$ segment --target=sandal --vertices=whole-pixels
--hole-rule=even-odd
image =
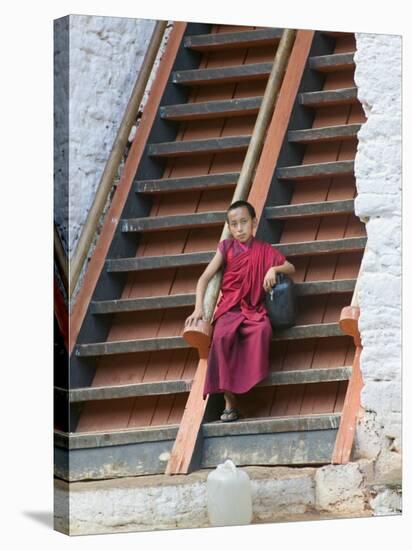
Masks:
[[[237,408],[233,408],[227,409],[225,408],[220,418],[223,422],[230,422],[239,419],[239,412]]]

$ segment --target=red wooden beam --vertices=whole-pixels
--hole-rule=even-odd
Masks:
[[[361,411],[360,402],[360,396],[363,385],[362,375],[360,369],[360,357],[362,349],[360,335],[358,325],[359,313],[359,307],[353,306],[349,306],[342,309],[340,320],[341,329],[347,334],[353,337],[356,348],[352,369],[352,374],[348,386],[343,407],[341,420],[336,438],[335,445],[332,457],[332,464],[345,464],[349,462],[355,434],[356,425],[356,421]]]

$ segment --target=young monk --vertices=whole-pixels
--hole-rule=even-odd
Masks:
[[[276,273],[293,274],[295,269],[278,250],[268,243],[257,239],[252,234],[257,224],[254,207],[246,201],[235,201],[227,210],[227,220],[232,237],[220,242],[214,257],[200,277],[196,289],[196,300],[195,311],[185,320],[185,329],[203,319],[203,304],[204,294],[209,281],[222,265],[224,269],[221,288],[221,297],[217,305],[212,322],[213,331],[208,357],[208,364],[205,385],[203,391],[203,399],[210,393],[224,392],[225,408],[220,418],[224,421],[233,421],[239,418],[235,394],[245,393],[269,374],[269,348],[272,335],[272,329],[264,302],[265,295],[276,282]]]

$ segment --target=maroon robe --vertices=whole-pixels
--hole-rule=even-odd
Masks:
[[[267,242],[252,238],[245,245],[233,239],[227,239],[219,244],[218,248],[223,254],[225,266],[221,288],[221,297],[217,305],[212,323],[213,330],[208,359],[208,365],[203,393],[203,400],[207,394],[226,391],[234,393],[245,393],[269,374],[269,351],[272,329],[264,303],[265,293],[263,286],[264,277],[271,266],[282,265],[285,261],[285,257]]]

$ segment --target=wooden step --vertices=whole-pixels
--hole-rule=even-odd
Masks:
[[[341,413],[333,413],[329,414],[297,415],[278,417],[271,417],[255,419],[251,418],[241,419],[235,422],[223,422],[219,421],[204,423],[202,426],[204,437],[215,437],[225,435],[265,434],[295,431],[301,431],[322,430],[332,428],[337,428],[341,417]]]
[[[172,72],[172,81],[174,84],[187,85],[211,85],[223,83],[257,80],[263,80],[268,78],[273,67],[273,63],[251,63],[235,66],[213,68],[197,69],[178,71]]]
[[[168,456],[171,451],[179,428],[178,424],[167,425],[105,431],[98,431],[81,433],[77,432],[73,433],[54,431],[54,472],[56,477],[72,482],[86,480],[128,477],[144,475],[164,474]]]
[[[124,299],[101,301],[91,301],[91,314],[105,314],[125,312],[147,311],[152,310],[177,308],[182,307],[194,306],[196,297],[195,293],[180,294],[130,299]]]
[[[339,336],[345,336],[341,329],[339,323],[323,323],[321,324],[297,325],[287,329],[279,330],[275,331],[272,340],[274,341],[297,340],[317,338],[323,338]]]
[[[165,256],[141,256],[128,258],[108,259],[105,262],[107,272],[123,272],[140,271],[154,269],[200,265],[205,265],[209,263],[215,254],[215,250],[214,251],[198,252],[187,253]],[[364,249],[366,242],[366,237],[353,237],[351,238],[334,239],[328,240],[308,241],[296,243],[277,243],[276,248],[287,256],[298,256],[358,251]]]
[[[103,356],[118,354],[177,349],[184,349],[190,347],[182,337],[160,337],[144,339],[115,341],[83,344],[79,344],[75,346],[75,355],[80,357]],[[346,336],[340,329],[339,323],[325,323],[323,324],[299,325],[276,332],[273,337],[273,341],[317,338],[321,338],[335,336]]]
[[[288,141],[292,143],[300,143],[304,144],[339,141],[343,141],[356,139],[358,133],[361,127],[361,124],[346,124],[334,126],[288,131]]]
[[[286,370],[279,372],[271,372],[269,376],[264,380],[257,384],[257,386],[297,385],[295,384],[316,383],[349,380],[352,372],[352,367],[348,366],[339,366],[341,367],[321,368],[316,368],[293,370]]]
[[[181,104],[160,107],[160,115],[162,119],[167,120],[179,121],[194,120],[211,119],[225,117],[250,116],[258,113],[263,97],[259,96],[257,97],[237,98],[226,100],[221,100]]]
[[[190,347],[182,337],[163,337],[161,338],[153,338],[104,342],[84,344],[79,344],[75,346],[75,355],[80,357],[95,356],[104,356],[118,354],[165,350],[182,349]]]
[[[273,28],[233,32],[218,33],[190,36],[184,38],[184,47],[194,50],[201,51],[213,51],[222,49],[252,47],[274,44],[278,43],[282,35],[283,29]]]
[[[279,220],[297,218],[303,218],[334,215],[354,212],[354,199],[348,199],[344,200],[328,201],[294,204],[269,207],[265,207],[265,217],[268,219]]]
[[[349,53],[341,53],[326,55],[311,57],[309,59],[309,68],[321,72],[326,72],[345,71],[350,70],[355,68],[354,59],[354,51]]]
[[[343,161],[338,161],[318,163],[284,167],[276,169],[276,177],[280,180],[286,180],[301,181],[326,178],[348,176],[354,174],[354,160],[345,160]]]
[[[238,466],[251,465],[270,465],[274,466],[291,465],[302,466],[330,464],[334,447],[337,431],[340,423],[341,413],[330,414],[297,416],[251,419],[241,419],[235,422],[216,422],[206,423],[202,425],[203,439],[203,450],[200,468],[211,468],[215,467],[229,456]]]
[[[229,172],[227,173],[210,174],[208,175],[173,178],[166,178],[147,180],[140,180],[136,182],[135,192],[145,194],[158,194],[180,192],[204,190],[229,188],[235,187],[240,176],[240,172]]]
[[[217,211],[215,212],[208,212],[162,216],[127,219],[121,220],[121,232],[128,232],[157,231],[162,231],[186,228],[195,228],[197,227],[223,225],[226,220],[226,211]]]
[[[68,391],[62,388],[54,388],[58,391],[65,394],[69,393],[69,399],[70,403],[79,402],[125,398],[150,395],[160,395],[180,393],[187,393],[191,388],[193,380],[164,380],[144,383],[80,388],[72,389]],[[278,372],[271,372],[267,378],[258,384],[258,386],[270,386],[283,385],[327,382],[349,380],[352,370],[351,366],[342,366],[331,368],[289,370]]]
[[[196,293],[189,293],[187,294],[181,294],[128,299],[123,299],[91,302],[91,314],[105,314],[142,311],[177,308],[182,307],[194,307],[196,300]],[[329,281],[315,281],[295,283],[297,295],[305,296],[310,295],[317,295],[352,292],[355,289],[356,279],[340,279]]]
[[[169,158],[189,156],[196,154],[208,154],[230,152],[242,152],[247,150],[251,138],[250,134],[245,136],[233,136],[193,140],[177,141],[154,144],[148,145],[148,155],[152,157],[171,157]]]
[[[277,244],[276,247],[280,251],[286,256],[303,256],[323,254],[329,254],[347,252],[352,252],[364,250],[367,238],[365,237],[350,237],[348,238],[334,239],[326,240],[308,241],[297,243],[284,244],[282,243]]]
[[[54,430],[54,443],[61,448],[73,450],[80,449],[126,445],[137,443],[163,440],[170,439],[175,439],[179,425],[177,424],[169,424],[171,425],[161,426],[133,428],[105,431],[83,432],[63,432],[59,430]]]
[[[69,395],[69,403],[79,402],[126,398],[151,395],[160,395],[182,393],[190,392],[193,380],[165,380],[152,382],[109,386],[91,387],[79,388],[68,390],[60,388],[56,388],[56,390]]]
[[[302,283],[295,283],[296,291],[298,296],[319,295],[343,293],[349,293],[354,291],[356,283],[356,279],[337,279],[333,280],[300,282]]]
[[[358,91],[357,87],[346,88],[333,90],[328,90],[299,93],[299,103],[304,106],[311,107],[321,107],[354,104],[358,102],[357,95]]]

